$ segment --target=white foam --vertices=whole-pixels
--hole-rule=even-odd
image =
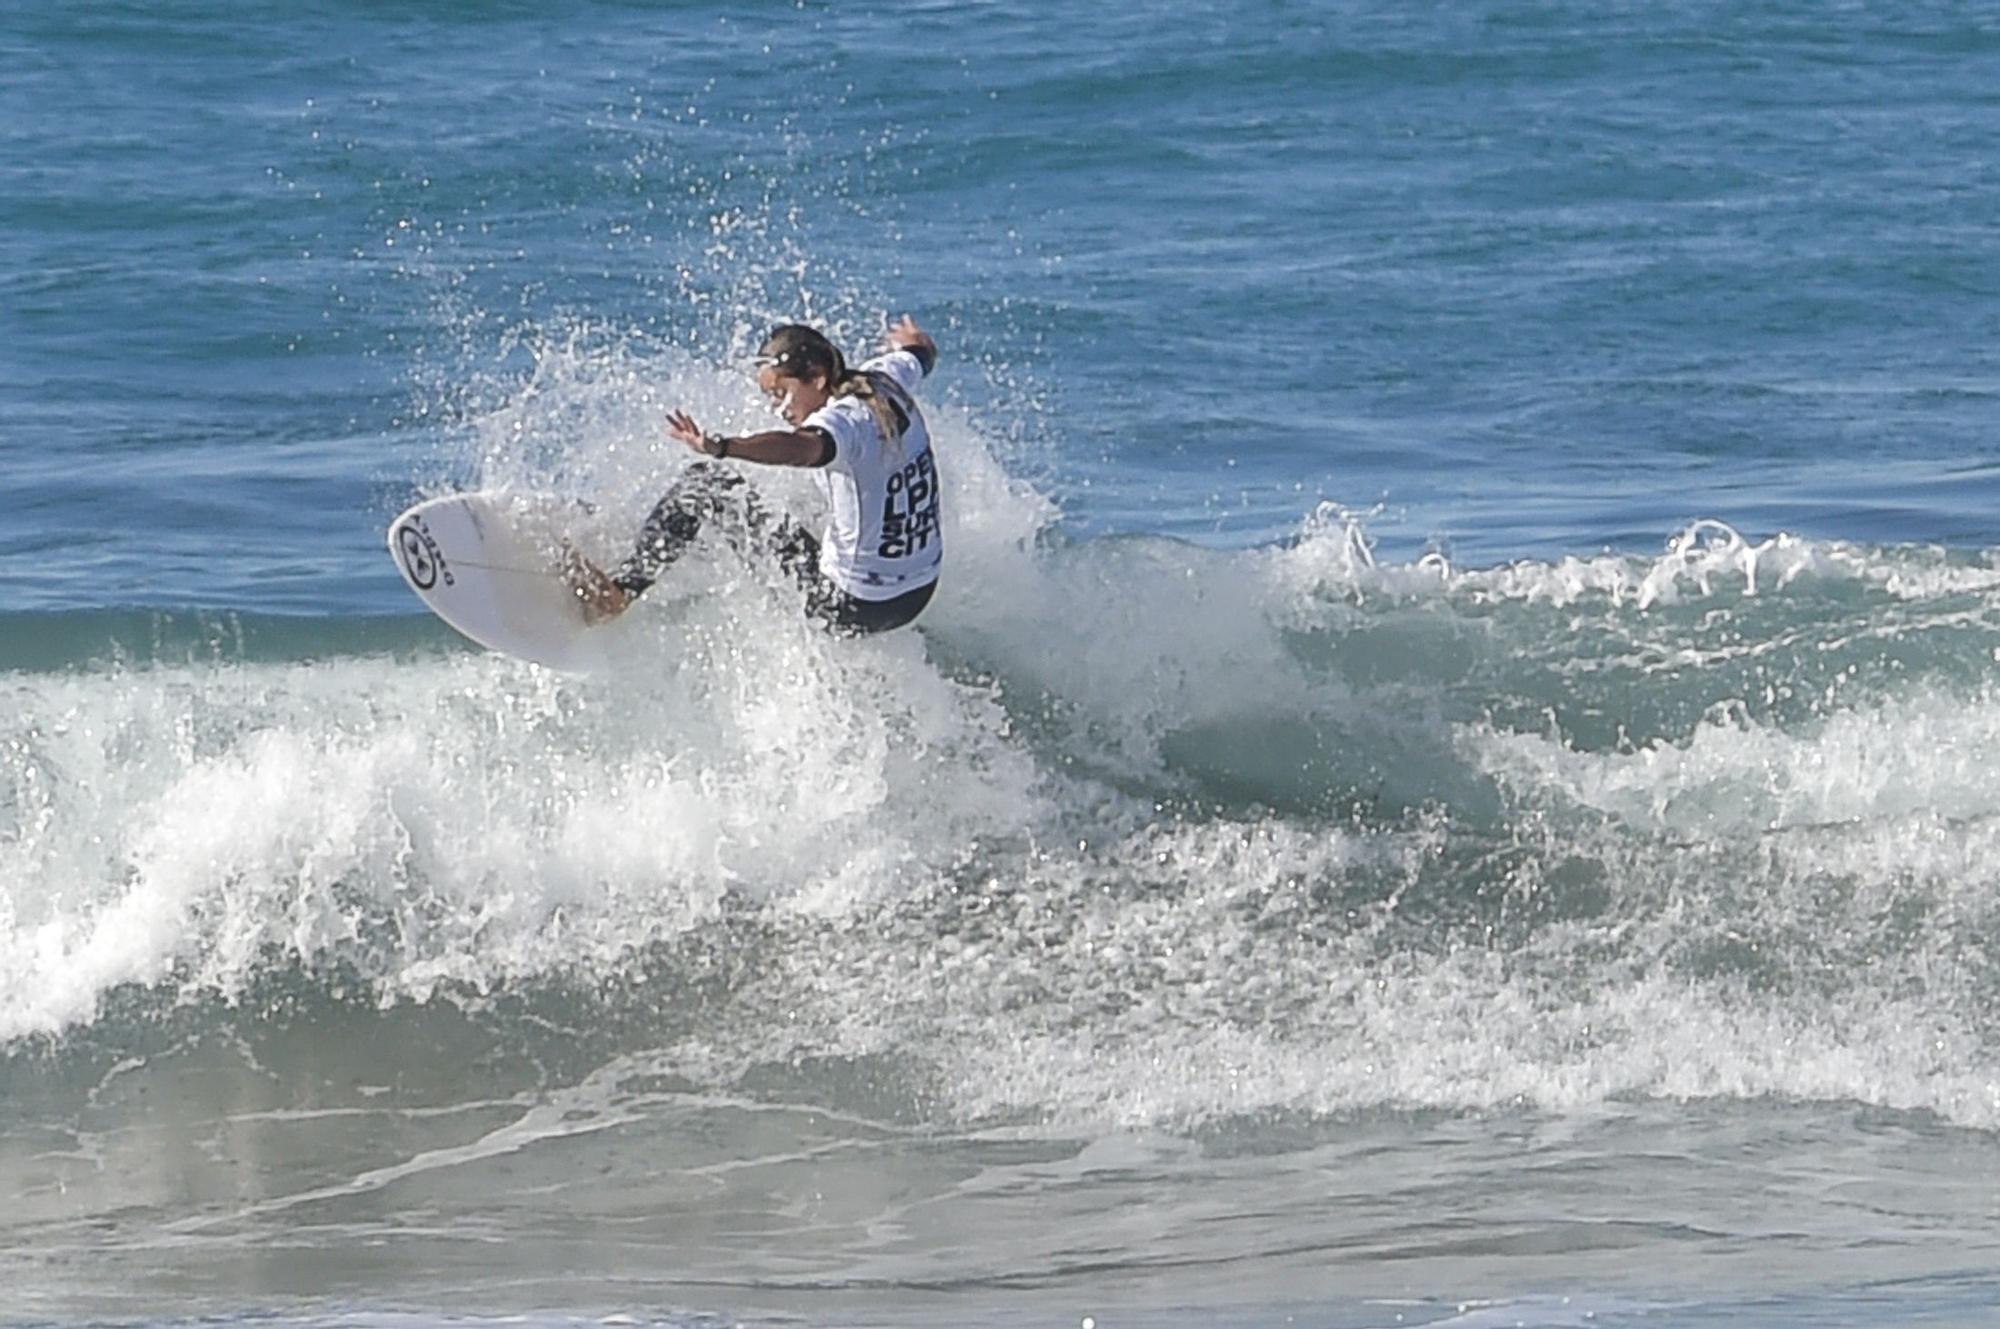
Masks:
[[[1586,808],[1644,827],[1704,836],[1921,816],[1945,821],[1991,817],[2000,812],[2000,789],[1986,776],[2000,765],[2000,695],[1985,687],[1969,695],[1923,688],[1792,728],[1751,720],[1740,706],[1718,705],[1687,739],[1654,741],[1630,751],[1582,751],[1558,737],[1474,727],[1465,737],[1469,757],[1526,802]]]
[[[841,646],[774,613],[749,634],[740,620],[705,623],[655,677],[571,682],[486,656],[408,666],[369,661],[18,679],[9,685],[11,747],[28,817],[0,846],[0,1037],[86,1020],[113,985],[168,981],[231,992],[247,979],[267,946],[308,961],[355,959],[385,984],[385,995],[423,995],[441,978],[483,985],[515,974],[608,962],[711,913],[730,886],[843,897],[894,888],[905,866],[945,860],[967,837],[1030,822],[1032,771],[997,736],[1002,723],[990,701],[925,669],[920,638]]]
[[[1994,550],[1967,556],[1929,545],[1886,550],[1842,541],[1816,541],[1781,532],[1759,541],[1715,520],[1700,520],[1668,538],[1663,554],[1652,557],[1609,551],[1590,556],[1567,555],[1553,561],[1525,560],[1489,569],[1458,568],[1436,551],[1406,565],[1377,565],[1363,517],[1333,504],[1324,504],[1305,522],[1299,542],[1280,559],[1281,574],[1295,595],[1348,598],[1385,595],[1403,597],[1446,595],[1474,603],[1513,602],[1567,607],[1593,601],[1636,610],[1707,600],[1741,600],[1780,593],[1800,581],[1846,583],[1878,589],[1898,599],[1919,600],[2000,591],[2000,570]]]

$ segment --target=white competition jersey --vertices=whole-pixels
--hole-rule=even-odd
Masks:
[[[877,389],[904,409],[910,423],[898,442],[885,441],[870,405],[854,397],[838,397],[807,418],[801,427],[823,429],[834,441],[832,462],[812,472],[830,507],[830,523],[822,537],[820,573],[853,597],[870,601],[888,600],[931,583],[938,577],[942,559],[938,479],[926,424],[910,393],[925,374],[922,364],[912,352],[898,351],[866,361],[859,369],[881,376],[902,390],[899,401],[893,388]]]

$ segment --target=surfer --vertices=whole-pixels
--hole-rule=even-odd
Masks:
[[[808,326],[788,323],[773,330],[754,359],[758,386],[790,427],[733,437],[704,431],[684,410],[668,415],[668,434],[705,456],[687,467],[644,521],[631,554],[606,573],[572,550],[565,555],[564,573],[593,625],[622,613],[677,560],[708,520],[737,515],[744,533],[774,557],[805,589],[807,612],[844,632],[888,631],[914,621],[933,595],[942,562],[938,478],[927,427],[912,393],[936,363],[937,344],[906,314],[886,331],[887,351],[852,369],[826,336]],[[810,468],[829,509],[828,524],[819,538],[787,518],[772,518],[731,461]]]

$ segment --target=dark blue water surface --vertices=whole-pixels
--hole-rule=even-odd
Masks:
[[[825,320],[857,345],[883,311],[909,309],[936,327],[950,354],[938,391],[974,406],[1015,469],[1062,503],[1076,532],[1147,531],[1233,545],[1287,537],[1319,498],[1387,510],[1374,525],[1388,552],[1442,540],[1469,562],[1658,543],[1687,517],[1873,542],[1994,543],[1996,343],[2000,11],[1989,5],[1513,5],[985,6],[341,6],[24,4],[0,17],[0,550],[0,609],[161,604],[344,614],[405,608],[374,538],[424,460],[450,454],[454,413],[507,395],[543,344],[581,325],[726,361],[777,317]]]

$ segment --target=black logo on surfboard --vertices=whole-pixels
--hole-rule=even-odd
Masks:
[[[414,586],[423,592],[432,589],[437,582],[443,561],[434,541],[415,521],[403,525],[397,532],[397,550],[406,573]]]

